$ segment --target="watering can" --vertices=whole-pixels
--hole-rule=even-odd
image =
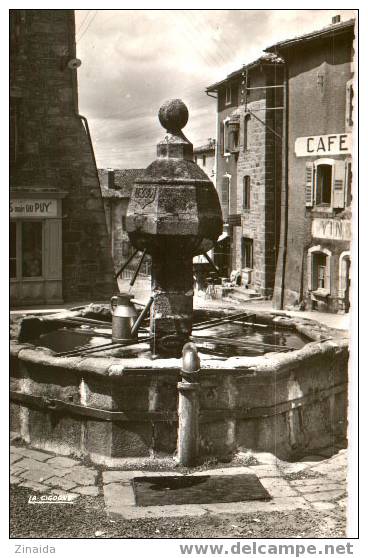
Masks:
[[[137,338],[137,333],[132,336],[132,328],[138,316],[137,312],[131,300],[134,296],[132,295],[124,293],[120,293],[120,294],[112,296],[111,301],[112,325],[112,342],[120,342],[129,341]]]

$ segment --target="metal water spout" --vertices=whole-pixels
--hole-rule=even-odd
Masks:
[[[222,213],[216,189],[205,173],[193,160],[193,146],[183,134],[181,129],[186,125],[189,116],[187,107],[179,98],[164,103],[159,110],[159,120],[167,132],[164,138],[157,146],[157,158],[146,170],[143,176],[135,180],[131,198],[128,206],[126,223],[128,235],[134,247],[151,255],[152,261],[152,290],[153,302],[150,315],[151,349],[153,353],[163,356],[180,356],[183,346],[189,339],[192,329],[193,307],[193,257],[205,253],[213,247],[222,231]]]

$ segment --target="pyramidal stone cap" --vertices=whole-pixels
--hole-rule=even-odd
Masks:
[[[183,134],[182,129],[188,122],[189,114],[186,106],[181,99],[172,99],[167,101],[160,107],[158,115],[160,123],[166,129],[166,136],[157,144],[157,159],[147,167],[143,175],[135,180],[131,198],[128,206],[126,223],[128,235],[133,246],[140,250],[146,249],[149,254],[162,252],[166,253],[172,249],[176,252],[180,250],[191,256],[202,254],[212,248],[222,231],[222,214],[217,192],[213,184],[205,173],[193,160],[193,145]]]

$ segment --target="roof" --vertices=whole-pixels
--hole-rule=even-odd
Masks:
[[[133,185],[136,178],[141,177],[144,173],[146,169],[98,169],[100,181],[102,197],[105,198],[126,198],[131,196]],[[109,171],[114,171],[114,188],[108,188],[107,183],[107,175]]]
[[[355,19],[351,19],[346,21],[330,25],[322,29],[276,43],[273,45],[263,50],[266,52],[272,52],[274,53],[289,47],[292,46],[297,46],[303,43],[323,38],[327,38],[335,36],[346,32],[354,28],[355,23]]]
[[[208,143],[201,146],[195,147],[193,150],[194,154],[209,152],[211,152],[215,153],[216,140],[212,140],[208,142]]]
[[[249,70],[260,66],[272,64],[281,64],[282,60],[275,55],[271,53],[265,53],[253,62],[244,65],[239,69],[229,74],[226,78],[207,87],[205,90],[209,92],[218,90],[218,87],[230,80],[240,77],[245,70]]]

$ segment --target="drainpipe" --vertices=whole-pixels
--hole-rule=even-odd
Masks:
[[[278,268],[281,266],[280,275],[280,293],[275,295],[275,303],[276,309],[282,310],[284,306],[285,273],[286,269],[287,246],[288,234],[288,120],[289,116],[288,103],[288,67],[286,61],[284,61],[284,77],[283,82],[284,98],[282,145],[282,174],[281,197],[280,230],[279,254],[278,258],[279,262]]]
[[[184,466],[194,466],[197,462],[199,451],[199,397],[200,385],[197,381],[200,370],[200,361],[195,344],[190,342],[184,345],[182,353],[183,354],[182,367],[182,381],[178,382],[179,401],[178,402],[178,442],[177,451],[179,463]]]

